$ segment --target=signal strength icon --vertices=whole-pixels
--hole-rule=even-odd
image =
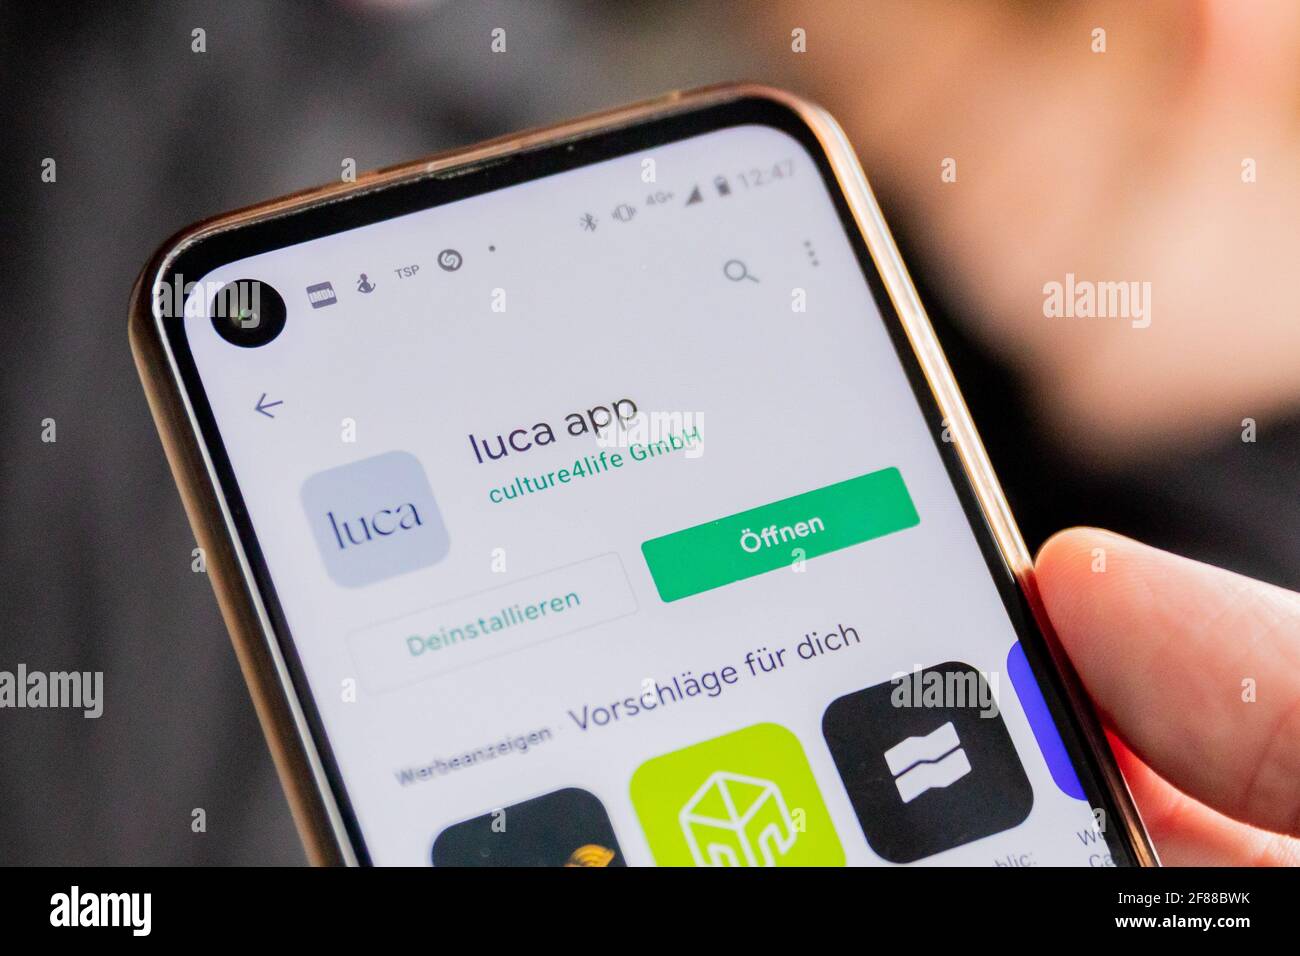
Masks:
[[[701,191],[697,184],[693,189],[684,205],[692,205],[702,202],[703,199]]]

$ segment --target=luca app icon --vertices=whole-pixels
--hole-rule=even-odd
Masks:
[[[790,730],[765,722],[649,760],[638,768],[631,781],[631,798],[657,863],[663,866],[843,866],[844,854],[800,743]]]
[[[869,845],[880,857],[895,863],[911,862],[1019,825],[1030,813],[1034,795],[988,682],[980,671],[965,662],[946,662],[844,696],[831,703],[823,717],[823,733]]]
[[[415,457],[404,451],[394,451],[317,473],[306,480],[301,490],[302,503],[329,576],[339,585],[356,588],[437,563],[447,555],[451,542],[423,468]]]

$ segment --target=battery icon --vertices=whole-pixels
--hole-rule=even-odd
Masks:
[[[721,175],[715,177],[714,182],[718,195],[724,197],[730,195],[731,189],[727,179]]]

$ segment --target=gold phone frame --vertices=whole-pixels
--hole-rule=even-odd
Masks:
[[[947,426],[965,474],[1002,557],[1024,595],[1061,677],[1065,696],[1080,718],[1078,723],[1121,818],[1108,823],[1122,827],[1138,865],[1158,865],[1158,859],[1087,698],[1052,629],[1035,584],[1033,564],[946,359],[862,169],[844,132],[826,111],[797,95],[759,84],[737,82],[669,95],[536,130],[523,132],[359,176],[355,182],[328,185],[276,199],[201,222],[177,234],[154,255],[138,279],[130,301],[129,336],[135,361],[171,468],[199,544],[203,549],[215,592],[307,854],[312,864],[357,864],[357,857],[241,541],[155,304],[154,288],[168,277],[173,260],[196,242],[260,221],[582,135],[748,98],[768,99],[794,112],[810,129],[829,162]]]

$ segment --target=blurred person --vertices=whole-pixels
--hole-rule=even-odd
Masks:
[[[954,366],[1032,546],[1066,523],[1106,524],[1293,588],[1300,585],[1300,311],[1291,285],[1300,238],[1300,7],[1291,0],[1168,0],[1139,4],[954,3],[943,0],[833,0],[814,4],[787,0],[764,8],[759,29],[772,66],[820,100],[845,125],[936,317]],[[1149,312],[1143,319],[1045,316],[1045,285],[1077,281],[1150,283]],[[805,30],[807,53],[788,52],[793,28]],[[982,369],[981,350],[995,365]]]

